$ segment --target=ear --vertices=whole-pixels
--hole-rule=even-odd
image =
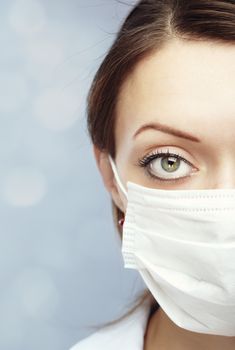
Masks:
[[[125,213],[125,206],[122,199],[122,196],[119,191],[113,172],[108,156],[108,152],[104,152],[99,149],[94,145],[93,146],[93,150],[98,168],[101,174],[103,181],[104,184],[106,188],[111,195],[113,200],[115,203],[119,208],[121,210]]]

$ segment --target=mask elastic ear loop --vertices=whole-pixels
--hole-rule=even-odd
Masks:
[[[122,183],[118,174],[117,169],[116,171],[116,166],[111,156],[109,155],[108,155],[112,169],[116,179],[119,186],[126,198],[127,198],[127,192]]]

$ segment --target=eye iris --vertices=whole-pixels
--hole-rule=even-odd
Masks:
[[[168,172],[172,172],[178,169],[178,168],[180,164],[180,159],[177,159],[173,157],[168,157],[170,156],[162,158],[161,162],[161,166],[164,167],[162,168]]]

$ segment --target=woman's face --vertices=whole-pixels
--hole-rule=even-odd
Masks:
[[[127,78],[121,90],[117,106],[117,115],[115,132],[116,148],[116,156],[115,160],[118,172],[122,182],[125,187],[128,180],[150,188],[171,189],[196,189],[235,188],[235,45],[230,45],[201,42],[185,42],[175,39],[161,50],[139,62],[132,74]],[[107,187],[113,195],[113,199],[122,210],[126,209],[126,200],[112,176],[112,180],[116,187],[117,192],[106,182]],[[105,180],[109,178],[103,173]]]

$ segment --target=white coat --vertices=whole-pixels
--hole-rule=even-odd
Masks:
[[[104,349],[113,350],[143,350],[144,346],[144,337],[146,329],[150,311],[150,303],[148,299],[138,307],[133,313],[122,320],[115,324],[99,330],[85,338],[80,341],[68,350],[106,350]]]

